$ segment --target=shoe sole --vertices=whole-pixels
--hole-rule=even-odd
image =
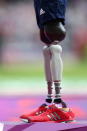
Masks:
[[[76,120],[69,120],[71,121],[66,121],[60,123],[67,123],[76,122]]]
[[[71,120],[67,121],[59,121],[61,122],[57,121],[48,121],[46,122],[53,123],[67,123],[76,122],[76,120]]]
[[[60,121],[62,122],[54,121],[46,121],[44,122],[54,123],[67,123],[76,122],[76,120],[71,120],[67,121]],[[28,119],[22,119],[20,120],[26,123],[30,123],[33,122],[28,120]],[[38,122],[40,122],[39,120]],[[45,121],[41,121],[43,122]]]
[[[26,119],[22,119],[20,120],[26,123],[31,123]]]

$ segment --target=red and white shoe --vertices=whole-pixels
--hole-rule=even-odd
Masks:
[[[28,114],[23,114],[25,115],[20,116],[20,119],[25,122],[28,122],[28,118],[31,116],[35,116],[39,115],[43,113],[47,110],[48,106],[46,104],[42,104],[41,106]]]
[[[64,122],[65,123],[73,121],[75,117],[74,113],[68,108],[58,108],[54,105],[50,105],[52,106],[48,106],[50,107],[43,113],[37,116],[32,116],[28,117],[28,122],[54,122],[63,123]]]

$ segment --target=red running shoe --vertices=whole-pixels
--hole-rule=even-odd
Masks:
[[[30,113],[29,114],[25,114],[21,116],[20,117],[21,120],[25,122],[28,122],[28,118],[31,116],[36,116],[41,114],[47,110],[48,106],[46,104],[42,104],[41,106]]]
[[[28,122],[53,122],[64,123],[62,122],[67,123],[73,121],[75,117],[73,112],[68,108],[58,108],[54,105],[50,105],[52,106],[48,106],[50,107],[47,109],[48,110],[43,113],[37,116],[32,116],[28,117]]]

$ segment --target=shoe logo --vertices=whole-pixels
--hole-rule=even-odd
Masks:
[[[46,116],[49,117],[50,120],[52,121],[56,121],[61,119],[59,115],[55,112],[54,113],[50,113],[50,114]]]
[[[40,11],[40,15],[46,14],[45,13],[45,12],[41,7]]]
[[[54,113],[59,120],[61,119],[59,115],[55,112]]]

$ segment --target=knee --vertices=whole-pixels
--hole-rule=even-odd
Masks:
[[[62,47],[59,45],[51,45],[50,48],[50,50],[52,54],[59,53],[59,54],[62,53]]]
[[[47,37],[51,42],[56,41],[54,40],[60,41],[64,40],[64,39],[66,35],[66,30],[64,26],[61,22],[55,21],[51,21],[53,22],[47,22],[49,23],[45,24],[44,28],[45,34]]]
[[[43,47],[43,53],[45,56],[48,52],[49,54],[49,47],[47,45]]]

